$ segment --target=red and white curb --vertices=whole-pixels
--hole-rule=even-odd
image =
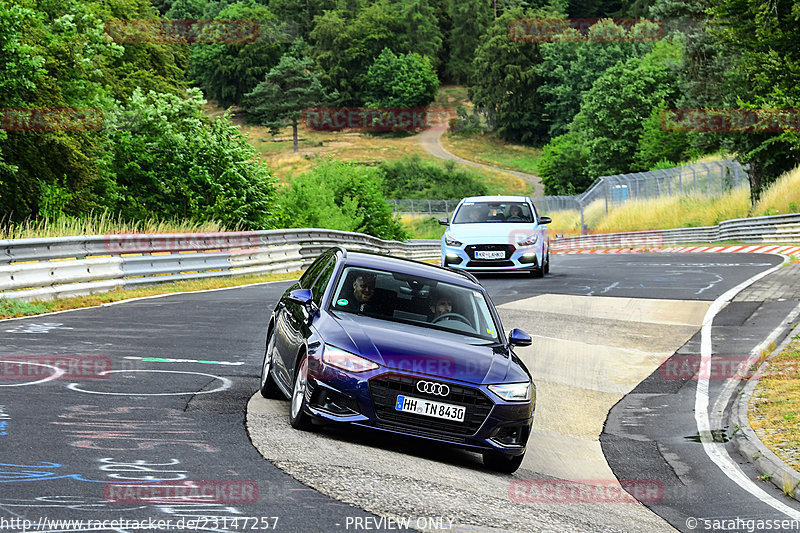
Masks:
[[[633,253],[763,253],[793,255],[800,255],[800,246],[772,245],[735,245],[733,246],[695,246],[663,248],[648,248],[650,247],[630,248],[587,249],[581,250],[551,250],[551,254],[610,254]]]

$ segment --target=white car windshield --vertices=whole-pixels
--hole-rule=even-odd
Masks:
[[[533,219],[530,206],[525,202],[464,202],[460,207],[454,216],[453,223],[457,224],[470,223],[532,223]]]
[[[428,328],[445,330],[500,343],[501,332],[489,309],[490,304],[483,292],[470,288],[417,276],[358,267],[347,267],[342,274],[330,305],[331,310],[365,315],[390,321],[406,323]]]

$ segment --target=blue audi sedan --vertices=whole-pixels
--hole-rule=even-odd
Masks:
[[[452,219],[442,218],[440,224],[448,226],[441,240],[442,265],[474,272],[514,271],[529,272],[535,277],[541,277],[550,271],[549,235],[546,227],[551,221],[550,217],[539,216],[530,198],[519,196],[481,196],[462,199],[456,207]]]
[[[335,247],[322,253],[295,284],[284,293],[271,315],[268,326],[260,389],[265,398],[283,398],[291,400],[289,422],[295,429],[308,429],[320,425],[341,423],[465,448],[482,454],[485,466],[501,472],[514,473],[522,462],[532,425],[535,403],[535,387],[529,372],[512,347],[531,345],[531,336],[514,328],[506,338],[497,313],[486,291],[471,274],[425,263]]]

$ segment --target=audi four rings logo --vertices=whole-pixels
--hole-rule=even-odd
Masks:
[[[419,392],[443,396],[443,397],[448,395],[450,391],[449,386],[445,384],[443,384],[425,381],[417,381],[416,387]]]

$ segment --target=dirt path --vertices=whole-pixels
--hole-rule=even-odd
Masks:
[[[424,149],[433,156],[445,160],[451,160],[458,163],[503,172],[513,175],[521,179],[530,184],[534,187],[534,197],[544,196],[544,189],[540,178],[534,175],[479,163],[459,157],[445,150],[441,143],[441,137],[446,130],[445,128],[435,127],[424,131],[417,136],[417,138]]]

